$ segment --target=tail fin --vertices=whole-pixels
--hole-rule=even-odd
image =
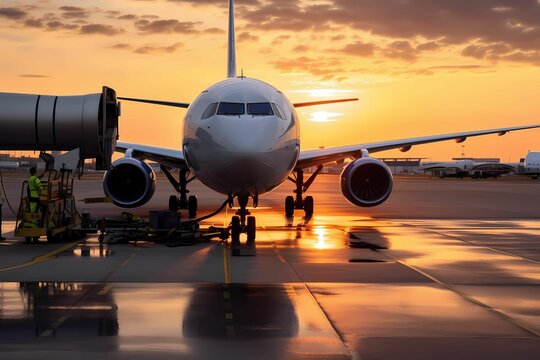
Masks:
[[[229,18],[228,41],[228,61],[227,78],[235,78],[237,74],[236,69],[236,58],[235,39],[235,35],[234,12],[234,0],[229,0]]]

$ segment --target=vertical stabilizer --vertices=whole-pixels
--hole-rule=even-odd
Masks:
[[[236,58],[235,39],[235,35],[234,12],[234,0],[229,0],[229,18],[228,41],[228,61],[227,78],[236,78]]]

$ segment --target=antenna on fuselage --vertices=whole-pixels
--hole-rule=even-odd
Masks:
[[[229,18],[228,41],[228,61],[227,78],[236,78],[236,60],[235,39],[235,35],[234,12],[234,0],[229,0]]]

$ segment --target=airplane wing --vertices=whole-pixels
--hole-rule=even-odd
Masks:
[[[430,143],[450,140],[454,140],[459,143],[463,142],[469,137],[479,136],[491,134],[499,134],[500,137],[511,131],[539,128],[540,124],[485,130],[465,132],[411,138],[371,143],[310,150],[304,150],[300,152],[299,159],[296,168],[301,169],[309,167],[343,160],[347,158],[357,158],[361,157],[362,151],[366,150],[371,153],[394,149],[399,149],[403,152],[410,150],[412,146]]]
[[[122,100],[136,102],[146,103],[165,106],[174,107],[184,108],[188,108],[190,104],[189,103],[177,102],[159,100],[147,99],[134,98],[124,97],[117,97],[117,99]]]
[[[346,102],[356,101],[360,100],[357,98],[350,98],[346,99],[326,100],[310,102],[297,103],[292,104],[295,108],[312,106],[330,104]]]
[[[191,105],[189,103],[168,101],[160,100],[147,99],[124,97],[117,97],[117,99],[121,100],[159,105],[173,107],[183,108],[187,108]],[[358,98],[350,98],[346,99],[326,100],[310,102],[294,103],[293,106],[297,108],[302,107],[314,106],[321,105],[339,103],[345,102],[358,101]]]
[[[166,148],[122,142],[118,142],[116,145],[116,151],[124,153],[131,149],[131,156],[143,160],[148,160],[157,162],[160,164],[171,167],[181,169],[187,167],[183,154],[181,150]]]

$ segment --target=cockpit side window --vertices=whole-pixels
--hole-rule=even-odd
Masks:
[[[280,118],[284,120],[286,119],[284,114],[279,105],[273,103],[271,104],[275,114]]]
[[[207,119],[215,115],[217,109],[218,103],[213,103],[209,104],[203,113],[201,117],[202,121],[203,120]]]
[[[241,103],[220,102],[218,110],[218,115],[241,115],[245,113],[245,104]]]
[[[248,103],[247,106],[247,111],[249,115],[258,116],[265,116],[274,115],[271,104],[269,103]]]

